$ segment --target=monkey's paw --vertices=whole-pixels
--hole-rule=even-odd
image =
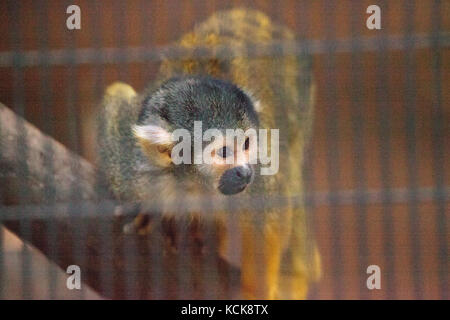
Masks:
[[[134,220],[123,227],[123,232],[126,234],[130,234],[147,235],[151,233],[153,226],[149,217],[149,215],[143,214],[138,214]]]

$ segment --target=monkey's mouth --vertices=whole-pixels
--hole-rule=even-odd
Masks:
[[[248,185],[248,184],[231,185],[229,184],[219,184],[218,188],[221,193],[225,195],[232,195],[237,194],[245,190]]]
[[[247,186],[252,183],[253,179],[253,170],[249,167],[240,166],[229,169],[224,172],[219,180],[218,188],[221,193],[225,195],[233,195],[244,191]]]

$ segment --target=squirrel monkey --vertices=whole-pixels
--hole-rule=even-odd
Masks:
[[[229,200],[261,199],[261,203],[271,204],[271,196],[287,199],[282,205],[245,209],[232,217],[237,220],[231,228],[226,210],[200,219],[212,219],[219,227],[220,255],[231,263],[240,266],[243,297],[264,299],[287,298],[301,299],[306,297],[309,283],[320,276],[320,257],[310,237],[304,207],[290,203],[291,199],[303,193],[302,174],[303,151],[308,141],[312,122],[313,96],[310,58],[304,54],[278,54],[249,56],[251,45],[270,45],[277,42],[294,40],[294,35],[288,28],[275,24],[261,12],[244,9],[234,9],[217,13],[180,39],[176,44],[191,54],[178,58],[164,58],[156,81],[140,95],[126,83],[116,83],[107,88],[104,101],[100,146],[103,166],[109,178],[112,190],[121,201],[141,201],[164,198],[168,202],[176,202],[178,195],[223,197]],[[176,144],[171,135],[178,128],[194,134],[196,121],[202,121],[202,132],[214,128],[223,133],[226,129],[279,129],[279,171],[272,175],[261,175],[258,170],[262,165],[250,161],[255,148],[251,148],[251,140],[231,141],[216,138],[206,146],[213,161],[207,164],[194,162],[199,151],[192,148],[189,154],[180,155],[193,159],[192,163],[175,164],[173,152]],[[127,231],[149,232],[139,214]],[[210,49],[216,53],[209,57],[197,57],[196,49],[201,47]],[[240,251],[236,249],[236,234],[240,237]],[[175,216],[177,212],[163,212],[168,216]]]

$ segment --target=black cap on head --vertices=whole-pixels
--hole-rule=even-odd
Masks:
[[[138,124],[144,124],[156,115],[173,129],[180,128],[185,128],[192,132],[194,125],[194,121],[202,121],[203,131],[210,128],[225,129],[229,129],[238,128],[245,129],[258,126],[258,118],[252,102],[249,96],[243,91],[235,85],[227,81],[208,77],[182,77],[171,79],[164,83],[160,88],[144,101],[143,108],[139,117]]]

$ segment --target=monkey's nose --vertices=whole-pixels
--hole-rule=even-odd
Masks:
[[[250,184],[253,178],[253,169],[247,165],[234,167],[225,171],[220,178],[218,188],[221,193],[227,195],[233,195],[241,192],[246,188],[248,184]]]
[[[247,184],[251,182],[253,171],[250,166],[238,166],[240,167],[236,167],[236,175],[241,179]]]

